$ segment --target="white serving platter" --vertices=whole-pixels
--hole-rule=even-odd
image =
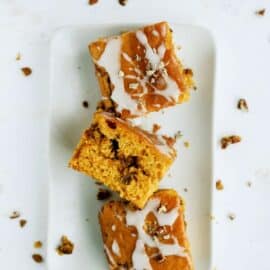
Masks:
[[[48,253],[48,270],[72,270],[76,269],[104,270],[109,268],[103,250],[97,215],[102,204],[96,198],[98,186],[87,177],[68,168],[67,164],[78,141],[82,132],[89,124],[97,102],[100,96],[96,79],[94,73],[94,68],[89,56],[87,47],[88,43],[102,36],[108,36],[117,34],[121,31],[135,28],[142,25],[134,24],[105,25],[92,25],[80,27],[67,27],[59,30],[55,33],[51,46],[51,95],[50,130],[50,167]],[[190,240],[196,270],[210,270],[212,253],[212,235],[210,218],[212,203],[211,197],[213,164],[212,137],[212,128],[214,93],[215,55],[215,46],[212,36],[206,29],[195,26],[171,24],[174,33],[175,43],[181,47],[179,54],[185,65],[193,69],[197,86],[197,91],[192,92],[190,102],[150,115],[141,123],[145,127],[151,127],[152,123],[159,122],[163,126],[163,131],[172,134],[180,130],[184,136],[177,143],[178,157],[167,175],[161,183],[159,187],[176,189],[186,202],[186,214],[188,235]],[[62,235],[67,235],[75,244],[74,254],[67,256],[60,256],[56,253],[55,249]],[[85,109],[82,105],[83,100],[89,101],[89,108]],[[191,145],[187,148],[183,145],[186,140]]]

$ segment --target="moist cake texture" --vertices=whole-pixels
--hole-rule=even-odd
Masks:
[[[176,155],[175,150],[157,137],[129,124],[128,122],[116,117],[109,113],[103,112],[95,113],[93,121],[90,127],[84,132],[69,164],[69,166],[76,170],[84,173],[104,184],[114,191],[118,192],[121,197],[131,202],[137,207],[142,208],[148,199],[157,189],[160,181],[174,160]]]
[[[130,208],[130,206],[120,201],[112,201],[105,204],[99,214],[99,219],[104,245],[104,250],[111,270],[140,270],[144,269],[151,270],[192,270],[193,268],[188,239],[186,235],[186,228],[184,218],[184,204],[182,200],[174,190],[159,190],[150,198],[143,210],[137,210]]]
[[[177,57],[172,35],[172,31],[166,21],[152,25],[150,25],[136,31],[127,32],[117,36],[99,39],[89,45],[89,50],[96,68],[96,73],[103,98],[111,99],[115,103],[117,112],[124,118],[131,118],[144,115],[149,112],[158,111],[162,109],[188,100],[190,88],[193,87],[192,72],[190,69],[184,69],[180,61]]]

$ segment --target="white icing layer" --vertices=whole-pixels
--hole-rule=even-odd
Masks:
[[[136,32],[136,36],[139,42],[144,46],[146,51],[145,50],[146,57],[151,65],[152,69],[157,70],[159,64],[161,60],[158,54],[155,53],[151,47],[148,42],[147,37],[144,33],[144,32],[140,30]]]
[[[121,255],[119,246],[116,240],[114,240],[112,244],[112,250],[114,254],[120,257]]]
[[[116,263],[113,256],[112,255],[109,249],[106,245],[104,245],[104,249],[107,256],[111,265],[114,266],[116,265]]]
[[[145,219],[151,211],[156,217],[158,221],[160,226],[166,225],[171,226],[173,225],[178,216],[178,209],[177,207],[166,213],[157,211],[160,204],[160,199],[150,199],[143,210],[138,212],[134,211],[127,211],[126,219],[127,225],[131,226],[135,226],[137,228],[138,236],[135,249],[132,255],[133,268],[138,269],[152,269],[150,264],[149,259],[145,251],[145,245],[152,247],[157,247],[160,253],[164,256],[176,255],[177,256],[186,257],[185,248],[178,244],[178,241],[175,237],[171,238],[175,240],[173,244],[166,244],[162,243],[156,238],[153,239],[150,235],[147,234],[143,228],[145,223]]]
[[[107,42],[106,48],[98,61],[96,61],[97,64],[105,69],[108,73],[111,81],[114,86],[114,89],[112,93],[112,99],[117,103],[120,110],[128,108],[132,113],[137,113],[137,104],[125,90],[124,86],[123,77],[119,76],[119,72],[121,69],[121,63],[120,59],[121,55],[121,49],[122,43],[121,38],[113,38]]]

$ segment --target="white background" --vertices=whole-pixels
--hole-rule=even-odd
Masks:
[[[49,0],[45,1],[21,0],[0,0],[0,188],[0,270],[19,270],[46,269],[46,264],[38,265],[32,261],[33,241],[42,240],[46,246],[40,251],[46,259],[47,205],[48,174],[47,169],[48,155],[49,69],[49,41],[54,30],[65,25],[75,25],[110,22],[147,22],[165,20],[180,23],[201,25],[210,29],[215,37],[217,49],[217,66],[215,114],[215,135],[213,139],[216,143],[215,156],[216,174],[213,180],[221,178],[226,188],[222,191],[214,191],[214,233],[215,239],[214,266],[218,270],[252,270],[256,269],[269,270],[270,212],[270,126],[270,5],[269,1],[255,0],[165,0],[130,0],[126,7],[120,6],[116,0],[100,0],[98,4],[92,7],[87,4],[87,0]],[[221,136],[235,132],[243,137],[243,142],[224,151],[219,149],[218,142]],[[10,220],[9,215],[14,210],[19,210],[28,223],[22,230],[18,225],[18,220]],[[247,113],[236,110],[236,103],[241,96],[247,99],[251,110]],[[29,77],[23,77],[20,70],[21,66],[31,66],[34,73]],[[267,8],[266,15],[262,17],[255,16],[254,11],[261,8]],[[227,217],[229,213],[234,213],[236,217],[233,222]],[[21,61],[14,61],[18,51],[22,56]],[[247,181],[252,181],[252,187],[247,187]]]

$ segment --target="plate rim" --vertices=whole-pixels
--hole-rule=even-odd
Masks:
[[[215,100],[217,95],[217,44],[214,32],[209,28],[203,25],[187,23],[181,23],[168,20],[159,20],[155,21],[151,20],[152,21],[143,21],[125,22],[121,23],[117,22],[107,23],[101,23],[81,24],[75,25],[69,24],[55,28],[51,34],[49,42],[49,99],[48,104],[49,108],[48,121],[48,156],[51,156],[51,124],[52,116],[53,78],[53,50],[58,36],[67,31],[83,31],[84,29],[95,28],[104,28],[108,27],[115,28],[120,27],[134,29],[147,25],[163,21],[167,21],[171,26],[189,27],[196,28],[205,33],[210,41],[211,41],[213,61],[212,88],[211,90],[212,94],[210,128],[210,155],[211,153],[210,162],[211,166],[210,175],[210,201],[209,206],[210,214],[213,214],[214,208],[214,197],[215,183],[214,179],[215,173],[216,154],[215,130],[216,132],[215,123],[215,118],[217,109]],[[52,202],[51,195],[52,186],[50,165],[50,161],[48,161],[48,192],[47,197],[48,201],[47,214],[47,232],[46,239],[47,243],[46,254],[48,259],[48,255],[51,251],[49,248],[49,243],[51,243],[50,231],[52,231],[50,210],[52,206],[51,203]],[[209,269],[213,268],[215,249],[214,250],[215,241],[213,221],[209,221]],[[50,260],[47,260],[47,269],[50,269]]]

